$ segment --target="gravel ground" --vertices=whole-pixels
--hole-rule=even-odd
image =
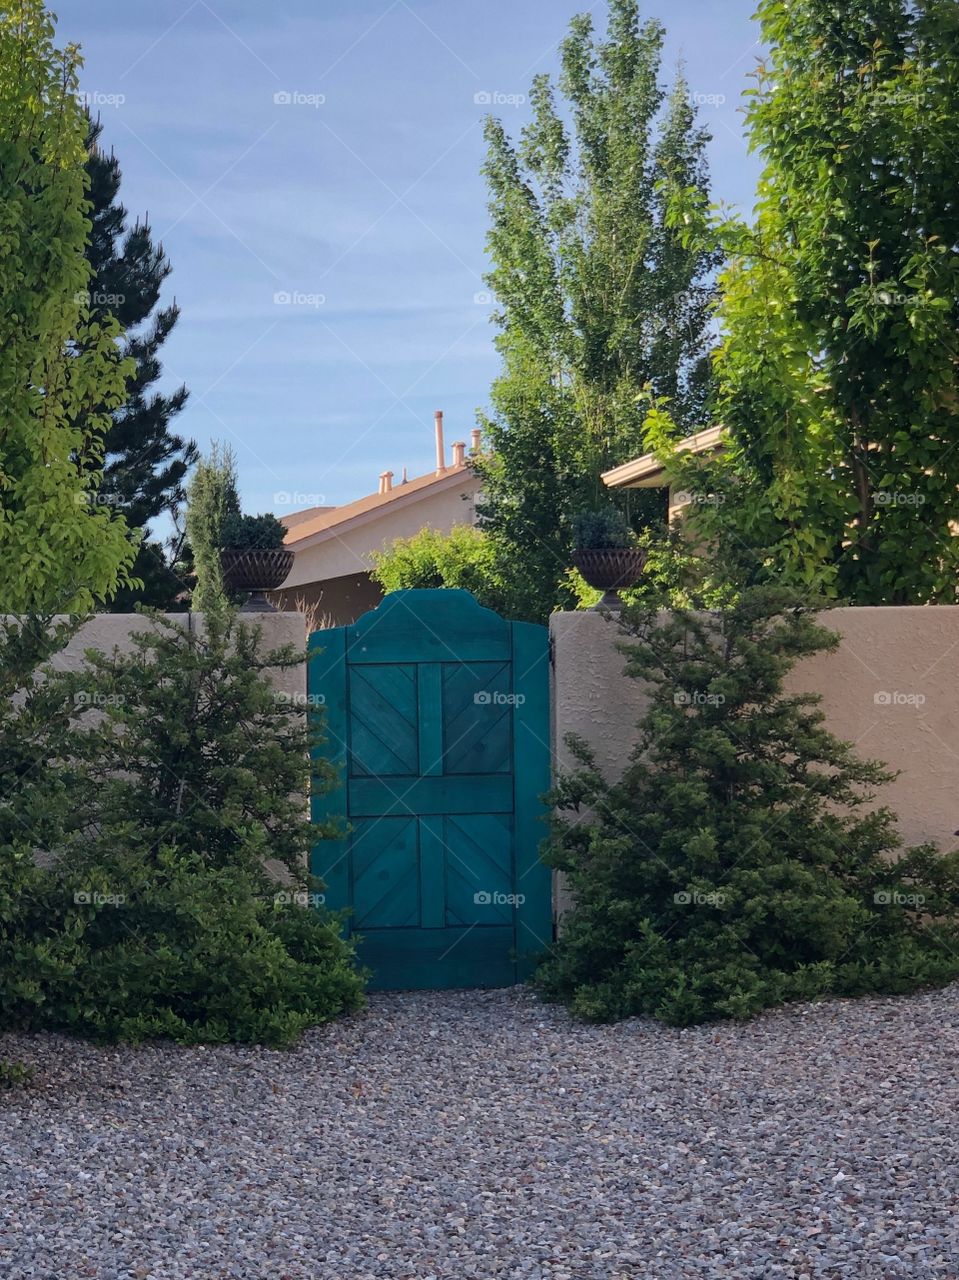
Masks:
[[[587,1280],[786,1277],[933,1278],[959,1276],[958,987],[917,997],[792,1007],[747,1024],[676,1031],[637,1021],[604,1028],[571,1024],[562,1011],[539,1005],[527,991],[378,994],[366,1013],[312,1033],[291,1053],[237,1047],[100,1049],[59,1037],[5,1037],[0,1055],[38,1064],[33,1084],[0,1098],[0,1276],[67,1279],[443,1280]]]

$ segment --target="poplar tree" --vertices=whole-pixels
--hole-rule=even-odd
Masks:
[[[492,413],[485,425],[491,452],[476,463],[486,486],[480,516],[511,590],[510,613],[539,621],[573,597],[567,583],[571,515],[609,500],[600,473],[643,452],[643,412],[637,398],[646,386],[669,399],[676,419],[689,432],[708,424],[711,273],[716,257],[710,250],[685,245],[683,234],[668,223],[671,190],[707,191],[706,132],[698,123],[688,87],[680,74],[670,93],[661,80],[664,29],[657,21],[640,22],[636,0],[612,0],[606,37],[598,37],[588,14],[575,18],[562,50],[558,88],[547,75],[535,78],[530,97],[532,119],[514,144],[498,119],[488,120],[485,173],[490,191],[489,284],[495,295],[502,371],[492,389]],[[635,524],[644,524],[652,514],[633,494]]]

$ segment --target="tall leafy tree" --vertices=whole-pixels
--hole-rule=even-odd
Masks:
[[[570,519],[576,510],[607,500],[600,473],[642,451],[642,412],[636,398],[647,385],[670,400],[676,419],[689,432],[707,423],[712,251],[688,244],[667,218],[671,190],[693,189],[706,198],[706,131],[699,125],[682,75],[670,94],[662,82],[663,27],[656,21],[640,23],[636,0],[611,0],[607,37],[597,37],[589,15],[576,18],[562,47],[559,93],[546,75],[534,80],[531,95],[532,119],[515,145],[495,118],[487,124],[488,155],[485,170],[490,192],[489,283],[496,296],[502,373],[492,389],[492,415],[486,424],[491,452],[475,464],[484,476],[486,500],[480,514],[512,586],[511,612],[538,620],[573,597],[565,582],[570,550]],[[641,507],[633,516],[641,524],[650,514]]]
[[[100,318],[84,303],[91,270],[83,254],[89,229],[85,202],[86,118],[77,98],[77,47],[55,48],[53,23],[40,0],[15,0],[0,12],[0,611],[16,613],[82,610],[111,597],[127,580],[136,549],[121,515],[99,500],[104,438],[112,412],[125,398],[125,381],[130,368],[119,345],[117,320]]]
[[[156,389],[162,373],[159,352],[181,315],[176,303],[160,306],[161,289],[172,270],[162,245],[154,242],[148,220],[128,224],[128,214],[119,197],[122,174],[116,156],[101,147],[102,123],[90,120],[87,140],[91,233],[86,254],[91,267],[90,296],[92,313],[100,318],[115,317],[124,328],[123,350],[136,364],[125,401],[113,410],[111,426],[106,435],[106,454],[102,492],[113,499],[131,527],[144,532],[133,573],[144,585],[118,593],[113,608],[126,612],[134,601],[170,608],[185,585],[171,568],[181,539],[175,535],[167,548],[149,537],[150,523],[165,515],[177,521],[184,499],[184,478],[197,457],[196,444],[173,431],[172,424],[189,397],[184,385],[167,394]]]
[[[742,537],[769,548],[781,579],[812,585],[857,604],[955,603],[959,586],[959,539],[953,536],[959,516],[959,208],[955,138],[959,135],[959,10],[953,0],[851,0],[839,9],[830,0],[765,0],[758,10],[769,58],[760,68],[748,115],[751,141],[765,159],[754,226],[720,224],[732,261],[722,280],[724,339],[718,361],[719,411],[731,438],[729,462],[736,502],[722,516],[737,515]],[[692,226],[688,205],[675,216]]]

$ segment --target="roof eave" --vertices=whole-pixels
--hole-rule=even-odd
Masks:
[[[475,474],[469,467],[461,467],[435,478],[434,482],[404,493],[405,486],[398,486],[391,493],[391,500],[375,506],[367,510],[328,525],[321,529],[300,538],[292,538],[284,541],[284,546],[298,552],[334,538],[377,519],[384,515],[404,508],[419,499],[453,487]]]
[[[610,488],[666,488],[670,482],[663,464],[655,454],[650,453],[625,463],[602,474],[603,483]],[[724,428],[720,425],[699,432],[680,442],[676,447],[676,452],[688,452],[695,455],[718,451],[723,445],[722,437]]]

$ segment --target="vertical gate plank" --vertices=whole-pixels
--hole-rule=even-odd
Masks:
[[[421,925],[424,929],[440,929],[446,926],[446,899],[445,852],[442,817],[421,817],[419,824]]]
[[[339,839],[323,839],[312,848],[311,871],[325,882],[326,905],[332,910],[342,910],[351,906],[350,866],[347,807],[348,726],[346,644],[346,628],[337,628],[313,633],[310,638],[307,683],[310,716],[322,715],[325,740],[314,752],[315,756],[324,757],[333,765],[336,776],[334,790],[311,797],[311,815],[314,822],[334,822],[342,833]]]
[[[419,776],[441,775],[444,771],[444,763],[442,685],[442,667],[437,663],[424,663],[418,667],[418,690]]]
[[[527,623],[513,623],[513,690],[516,700],[513,710],[515,743],[514,775],[516,860],[516,892],[523,897],[516,910],[518,977],[522,980],[530,976],[538,957],[552,941],[551,870],[541,861],[539,849],[548,832],[545,822],[546,808],[542,798],[551,786],[549,711],[549,664],[548,634],[545,627]]]

